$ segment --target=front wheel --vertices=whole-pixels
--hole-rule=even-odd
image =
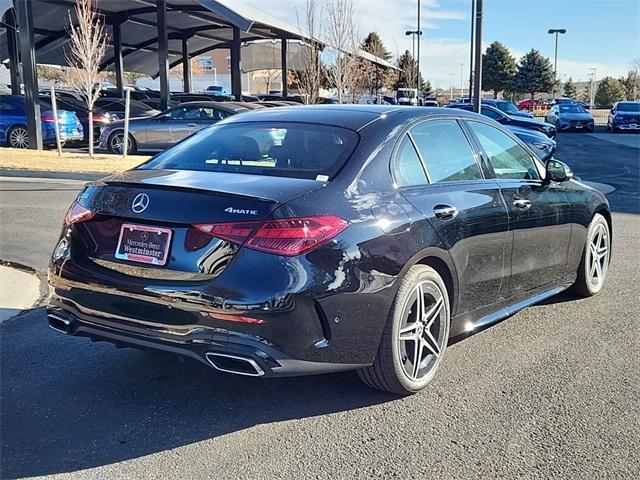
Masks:
[[[610,258],[611,239],[609,226],[605,218],[600,214],[595,214],[589,226],[586,241],[581,260],[578,268],[577,277],[575,282],[571,289],[574,294],[584,297],[588,297],[598,294],[604,286],[604,282],[607,274]]]
[[[387,321],[374,364],[357,372],[363,382],[372,388],[401,395],[413,394],[424,388],[434,378],[447,346],[450,323],[450,306],[446,287],[440,275],[431,267],[424,265],[416,265],[411,268],[402,280]]]

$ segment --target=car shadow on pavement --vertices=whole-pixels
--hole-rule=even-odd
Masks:
[[[326,414],[397,400],[395,396],[374,391],[361,384],[353,372],[309,377],[274,379],[257,379],[221,374],[196,361],[162,353],[153,353],[130,349],[121,350],[108,343],[93,343],[87,339],[68,337],[48,329],[44,309],[40,308],[1,325],[0,371],[2,375],[0,421],[0,478],[17,478],[68,472],[110,464],[168,450],[262,424]]]

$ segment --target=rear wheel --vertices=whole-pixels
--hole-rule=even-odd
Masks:
[[[109,138],[108,143],[108,148],[111,153],[116,154],[122,154],[124,149],[124,132],[121,131],[113,133]],[[136,149],[136,144],[134,139],[129,133],[128,136],[127,154],[135,153]]]
[[[433,268],[423,265],[416,265],[410,269],[402,280],[386,324],[374,364],[359,371],[360,378],[369,386],[376,389],[402,395],[415,393],[424,388],[434,377],[446,350],[449,332],[450,316],[450,308],[446,287],[441,277]]]
[[[12,128],[9,132],[8,137],[8,142],[10,147],[15,148],[19,148],[23,149],[28,148],[29,141],[27,128],[23,126],[17,126]]]
[[[611,245],[610,232],[608,224],[604,217],[600,214],[596,214],[590,224],[585,245],[580,264],[578,268],[577,277],[575,282],[571,289],[574,294],[585,297],[596,295],[603,288],[608,269],[610,258],[610,249]]]

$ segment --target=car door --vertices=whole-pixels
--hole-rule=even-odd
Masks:
[[[506,209],[498,187],[492,179],[486,179],[478,158],[460,124],[455,119],[427,120],[411,128],[403,140],[396,156],[396,181],[401,187],[401,192],[410,203],[427,218],[450,255],[455,267],[459,283],[456,316],[490,304],[498,298],[504,277],[508,276],[509,260],[506,255],[509,235]],[[426,173],[424,183],[418,175],[422,170]],[[418,178],[417,186],[411,182],[411,178]],[[410,169],[404,165],[414,165]]]
[[[503,292],[510,296],[560,281],[564,276],[571,233],[571,207],[566,192],[560,184],[545,182],[542,178],[543,174],[541,165],[537,163],[532,154],[513,137],[494,126],[480,121],[466,121],[482,150],[482,154],[503,196],[508,211],[510,230],[512,235],[511,272],[509,285]]]

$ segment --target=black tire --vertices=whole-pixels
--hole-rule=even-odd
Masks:
[[[7,145],[12,148],[18,148],[23,149],[28,148],[28,144],[29,140],[28,136],[27,127],[23,125],[16,125],[9,130],[7,134]]]
[[[115,147],[117,143],[116,138],[120,137],[120,140],[124,138],[124,131],[117,131],[112,133],[109,137],[107,144],[108,151],[113,154],[122,154],[122,150]],[[133,137],[129,132],[128,137],[128,150],[127,154],[134,154],[137,150],[137,145]]]
[[[374,363],[370,366],[358,371],[358,375],[363,382],[372,388],[400,395],[407,395],[415,393],[426,387],[434,377],[446,351],[450,324],[450,309],[448,293],[444,281],[434,269],[425,265],[416,265],[409,270],[402,280],[389,314]],[[425,324],[412,331],[416,337],[423,339],[415,343],[411,339],[401,340],[400,330],[404,324],[404,330],[410,329],[414,322],[406,323],[407,318],[414,318],[418,311],[434,311],[430,325]],[[419,359],[417,369],[408,357],[411,353],[406,351],[408,342],[414,347],[413,354],[415,361],[416,351]],[[422,291],[422,310],[417,301],[417,291]],[[408,366],[416,372],[413,379],[406,371]],[[432,346],[418,347],[424,341]],[[431,298],[433,303],[426,304],[426,298]],[[432,341],[427,342],[427,334]],[[406,336],[413,335],[409,331]],[[433,327],[437,328],[434,334]]]
[[[595,214],[589,226],[585,243],[575,282],[570,289],[573,294],[583,297],[589,297],[598,294],[603,288],[610,260],[611,242],[611,235],[608,223],[604,217],[600,214]],[[593,267],[593,261],[594,251],[592,246],[597,240],[596,235],[602,232],[606,234],[605,244],[606,250],[605,255],[600,262],[600,274],[597,282],[594,276]],[[595,269],[597,274],[598,268]]]

